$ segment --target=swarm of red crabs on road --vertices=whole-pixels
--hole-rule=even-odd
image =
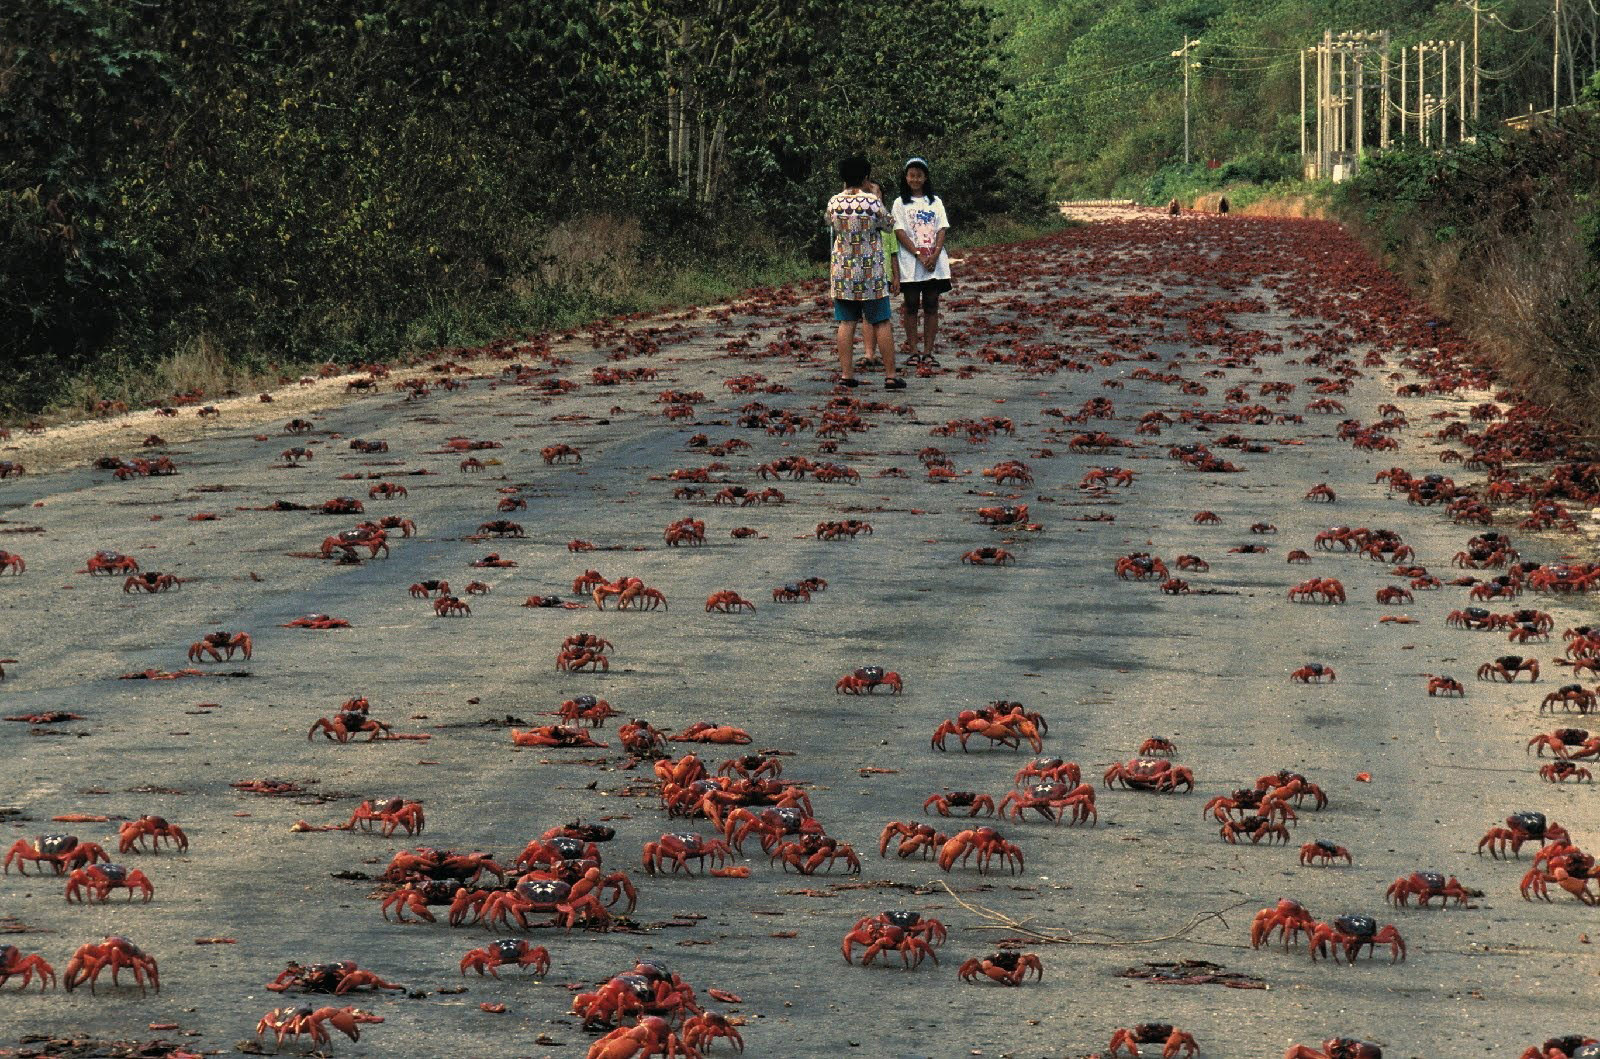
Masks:
[[[1521,700],[1516,686],[1559,664],[1573,679],[1600,677],[1600,630],[1578,625],[1554,643],[1552,614],[1522,605],[1522,596],[1557,598],[1600,588],[1600,566],[1573,558],[1537,564],[1497,529],[1521,518],[1531,533],[1575,529],[1582,510],[1600,499],[1600,463],[1509,389],[1495,390],[1446,329],[1424,328],[1415,312],[1398,313],[1418,338],[1382,337],[1386,332],[1344,305],[1329,318],[1330,332],[1290,331],[1280,339],[1228,317],[1258,312],[1255,292],[1198,311],[1139,308],[1140,298],[1128,298],[1117,315],[1154,321],[1185,319],[1197,349],[1166,355],[1150,350],[1147,339],[1096,307],[1074,306],[1074,313],[1093,312],[1100,337],[1093,353],[1031,340],[1033,323],[963,324],[965,344],[953,367],[920,366],[922,375],[967,379],[993,365],[1008,365],[1032,379],[1061,372],[1109,371],[1105,387],[1119,392],[1045,411],[1062,425],[1046,427],[1036,438],[1012,439],[1032,428],[1031,413],[946,420],[931,430],[949,452],[929,447],[916,454],[931,482],[968,480],[982,499],[961,506],[962,530],[972,536],[952,545],[929,534],[927,545],[938,545],[937,563],[965,592],[1003,585],[1007,607],[1031,590],[1015,571],[958,572],[959,566],[1013,567],[1024,557],[1048,570],[1048,554],[1031,552],[1025,534],[1044,528],[1032,520],[1041,511],[1091,507],[1092,512],[1063,518],[1084,523],[1114,521],[1111,511],[1167,474],[1167,466],[1141,462],[1165,448],[1172,474],[1227,475],[1258,469],[1247,457],[1303,442],[1275,429],[1271,438],[1250,428],[1283,428],[1304,422],[1289,401],[1309,414],[1354,415],[1359,379],[1397,389],[1395,398],[1444,398],[1465,390],[1492,390],[1492,400],[1434,415],[1433,438],[1456,447],[1440,457],[1461,465],[1455,475],[1412,473],[1397,466],[1379,475],[1398,509],[1431,510],[1430,517],[1472,526],[1464,547],[1424,548],[1424,537],[1378,526],[1337,526],[1313,534],[1294,515],[1301,503],[1340,503],[1327,482],[1308,487],[1310,478],[1281,489],[1276,511],[1247,507],[1263,495],[1255,489],[1228,495],[1217,478],[1198,479],[1216,491],[1204,499],[1220,510],[1197,512],[1177,530],[1212,542],[1177,554],[1179,541],[1080,537],[1131,594],[1143,583],[1177,599],[1154,601],[1193,614],[1238,583],[1235,578],[1266,577],[1270,537],[1283,536],[1288,564],[1319,564],[1316,577],[1283,577],[1280,563],[1260,604],[1293,615],[1288,621],[1320,621],[1319,638],[1304,640],[1304,653],[1331,658],[1346,673],[1343,684],[1332,665],[1300,658],[1271,659],[1280,689],[1284,671],[1293,683],[1285,697],[1290,717],[1314,699],[1340,701],[1347,684],[1358,686],[1365,667],[1334,641],[1337,623],[1346,618],[1387,628],[1417,620],[1407,615],[1369,612],[1373,602],[1385,607],[1433,608],[1419,613],[1436,624],[1449,605],[1445,625],[1463,635],[1503,635],[1512,647],[1541,657],[1478,655],[1474,698],[1503,694],[1516,704],[1580,717],[1596,710],[1597,694],[1576,681]],[[242,510],[364,517],[362,487],[368,504],[429,498],[428,478],[397,480],[402,474],[449,472],[450,488],[481,496],[481,503],[449,521],[462,536],[442,541],[493,537],[504,548],[467,564],[483,577],[533,578],[521,624],[491,633],[541,656],[555,642],[557,679],[609,690],[605,693],[628,708],[631,679],[649,672],[654,641],[628,641],[615,627],[634,618],[615,612],[668,611],[667,594],[650,580],[675,591],[709,592],[704,613],[691,621],[717,621],[715,637],[760,636],[790,660],[799,658],[774,622],[820,618],[826,610],[787,605],[812,603],[828,583],[794,575],[805,566],[772,563],[771,602],[785,606],[765,609],[765,594],[753,603],[709,570],[731,549],[766,563],[771,554],[751,551],[782,535],[775,529],[796,508],[829,495],[797,525],[791,546],[842,565],[846,598],[938,590],[931,582],[910,584],[875,574],[885,548],[908,546],[906,510],[863,497],[865,480],[910,478],[889,466],[875,471],[871,431],[908,423],[920,440],[926,429],[909,406],[858,399],[843,388],[806,407],[783,400],[794,388],[741,362],[738,373],[721,381],[737,398],[730,406],[676,378],[678,360],[662,356],[653,368],[621,362],[651,356],[688,333],[687,324],[632,321],[589,329],[592,348],[608,359],[560,377],[574,361],[541,339],[491,347],[486,353],[529,361],[490,371],[493,386],[516,387],[542,408],[583,389],[606,387],[613,417],[626,415],[630,392],[669,419],[765,433],[774,447],[748,459],[753,467],[723,461],[752,446],[740,437],[696,435],[686,440],[697,465],[672,471],[660,502],[694,506],[696,516],[674,513],[659,537],[632,533],[625,521],[587,516],[558,535],[585,533],[565,543],[570,554],[631,549],[642,554],[635,562],[598,561],[572,582],[573,602],[558,596],[567,576],[556,579],[531,557],[561,540],[548,532],[548,493],[541,486],[600,472],[610,435],[583,430],[559,441],[556,425],[594,419],[583,414],[553,415],[548,434],[526,446],[527,438],[446,437],[430,466],[403,469],[404,442],[396,441],[394,460],[356,460],[391,453],[388,441],[350,441],[348,453],[303,436],[318,428],[308,420],[292,420],[286,432],[297,437],[274,465],[279,478],[307,478],[336,462],[360,468],[340,477],[364,484],[323,487],[296,498]],[[613,769],[640,788],[605,791],[606,796],[650,794],[667,822],[648,824],[636,838],[640,866],[650,876],[647,903],[664,889],[679,894],[756,872],[855,873],[862,869],[842,827],[835,835],[816,816],[828,786],[784,776],[783,751],[756,746],[758,699],[775,688],[769,675],[743,673],[737,691],[671,718],[628,717],[600,695],[563,687],[545,700],[554,723],[531,723],[506,717],[518,762]],[[456,849],[422,847],[401,851],[380,880],[381,918],[423,923],[444,922],[509,934],[552,926],[566,929],[639,929],[627,919],[640,895],[601,847],[613,835],[604,824],[553,827],[511,860],[460,844]],[[1022,828],[1048,823],[1087,826],[1100,822],[1092,776],[1062,757],[1038,756],[1015,771],[1010,788],[988,776],[946,773],[902,788],[903,814],[880,831],[880,860],[901,871],[902,861],[933,858],[944,871],[1023,872]],[[607,1032],[588,1049],[592,1059],[701,1053],[720,1042],[742,1047],[736,1022],[702,1009],[697,991],[665,965],[646,959],[574,999],[574,1013]],[[1331,827],[1324,832],[1351,844],[1303,834],[1290,843],[1291,828],[1328,802],[1327,792],[1303,775],[1284,769],[1207,801],[1202,809],[1202,838],[1262,849],[1237,851],[1239,856],[1335,871],[1342,880],[1367,860],[1369,847]],[[1522,845],[1536,845],[1520,891],[1530,902],[1568,895],[1585,904],[1595,904],[1596,860],[1540,812],[1515,811],[1478,844],[1495,858],[1520,858]],[[991,751],[1043,752],[1050,729],[1039,712],[1007,700],[982,706],[954,702],[909,724],[927,724],[949,714],[933,729],[931,748],[973,753],[962,763],[941,759],[949,767],[994,768]],[[111,862],[102,848],[71,835],[40,835],[15,842],[5,868],[50,865],[71,900],[150,899],[156,888],[139,870]],[[1353,965],[1363,952],[1389,950],[1391,963],[1407,958],[1397,929],[1359,912],[1318,920],[1288,899],[1263,911],[1252,925],[1252,942],[1260,945],[1281,933],[1286,947],[1304,938],[1312,959]],[[882,665],[861,665],[834,679],[837,698],[826,695],[826,684],[804,684],[850,722],[892,731],[897,713],[926,709],[944,674],[901,665],[917,678],[907,695],[907,681]],[[938,968],[945,924],[908,909],[866,914],[841,942],[845,961],[876,967],[899,955],[903,970]],[[446,578],[448,561],[432,555],[389,590],[415,578],[407,593],[443,620],[429,623],[431,637],[461,635],[507,617],[503,597],[493,593],[504,583]],[[1127,761],[1106,754],[1089,766],[1103,770],[1104,789],[1176,794],[1193,791],[1196,772],[1215,777],[1219,761],[1182,762],[1174,739],[1149,736]],[[417,525],[400,515],[387,515],[329,534],[324,526],[320,548],[299,555],[329,560],[331,575],[379,576],[380,564],[359,571],[332,570],[331,565],[358,566],[410,547]],[[262,1018],[257,1034],[317,1046],[329,1043],[331,1030],[356,1039],[363,1024],[382,1021],[354,1007],[282,1007]],[[1555,727],[1528,740],[1538,778],[1569,786],[1588,781],[1600,741],[1583,728]],[[457,965],[461,976],[545,975],[568,954],[552,942],[556,955],[525,937],[504,937],[467,949]],[[150,597],[155,608],[184,601],[207,580],[140,568],[139,561],[116,550],[93,554],[83,573],[122,579],[124,593]],[[398,734],[360,696],[318,718],[306,735],[329,753],[360,753],[326,745],[427,737]],[[1008,939],[941,972],[972,983],[1018,986],[1043,977],[1043,960]],[[422,834],[426,828],[421,799],[386,792],[362,799],[346,823],[294,830]],[[79,950],[67,972],[68,988],[88,982],[91,990],[105,968],[157,985],[155,961],[126,938],[110,937]],[[341,996],[353,990],[399,990],[402,987],[346,961],[291,966],[268,989]],[[1477,892],[1440,870],[1406,870],[1382,892],[1395,909],[1469,908]],[[1345,419],[1336,435],[1363,455],[1399,449],[1424,414],[1412,406],[1384,403],[1373,420]],[[1187,1031],[1161,1021],[1133,1023],[1113,1030],[1110,1053],[1192,1055],[1199,1048]],[[150,815],[127,821],[117,816],[119,857],[163,850],[171,854],[187,849],[187,836],[175,823]],[[717,336],[739,360],[811,355],[794,317],[763,352],[765,338],[738,337],[732,327]],[[259,624],[265,660],[280,657],[271,627],[317,631],[351,628],[351,621],[318,612],[290,617],[313,601],[285,608]],[[193,665],[253,659],[251,633],[221,629],[201,635],[188,649]],[[1466,686],[1453,675],[1408,672],[1403,694],[1430,709],[1454,709]],[[471,369],[435,362],[437,370],[398,383],[407,402],[455,391]],[[1376,1045],[1343,1036],[1293,1047],[1287,1059],[1375,1059]],[[55,979],[43,957],[0,946],[0,984],[13,975],[44,987]],[[1569,1036],[1530,1046],[1526,1059],[1572,1058],[1596,1042]],[[113,459],[107,467],[121,479],[141,478],[175,469],[169,459]],[[1291,353],[1304,377],[1297,381],[1242,376],[1264,373],[1267,355]],[[1027,464],[1003,450],[963,468],[962,446],[1030,445]],[[1125,467],[1050,463],[1063,446],[1070,453],[1115,453]],[[563,617],[549,611],[593,606],[596,632],[545,623]],[[1284,750],[1321,774],[1334,749],[1310,744]],[[1010,657],[1002,634],[979,644],[984,665],[1003,668]],[[1181,630],[1214,638],[1228,628],[1211,613],[1191,619]],[[1136,708],[1146,673],[1119,683],[1118,703]],[[351,392],[372,392],[389,372],[365,365]],[[1139,386],[1169,388],[1172,399],[1143,411]],[[691,751],[726,746],[732,755],[713,771]],[[19,576],[29,570],[19,554],[0,552],[0,574]],[[306,794],[306,788],[274,780],[251,788],[262,794]],[[1137,620],[1095,616],[1104,630],[1138,633]],[[652,636],[670,635],[680,615],[646,618]],[[725,522],[732,508],[741,518],[771,520],[762,531]],[[1377,377],[1401,349],[1407,376]],[[344,610],[363,626],[353,636],[379,627],[367,610]],[[1202,433],[1169,444],[1144,439],[1192,428]],[[151,680],[207,675],[200,667],[175,673],[147,670]],[[657,396],[644,387],[660,373],[674,373]],[[1013,607],[1003,618],[1027,634],[1026,618]],[[600,731],[613,717],[626,721],[615,740]],[[1285,603],[1327,605],[1320,619]],[[16,463],[0,462],[0,479],[23,473]],[[1109,650],[1092,659],[1094,666],[1120,661]],[[45,713],[20,715],[31,724],[53,723]],[[454,825],[448,805],[433,825]],[[1245,467],[1213,454],[1232,449]],[[1237,533],[1242,541],[1215,543],[1221,533]],[[862,776],[894,771],[863,764]],[[1164,812],[1161,799],[1135,808]],[[148,545],[132,540],[113,542],[131,550]],[[616,635],[628,653],[620,654],[606,635]],[[1374,586],[1368,573],[1396,582]],[[786,493],[765,483],[786,479]],[[1368,347],[1350,352],[1354,335]],[[166,599],[159,595],[184,587],[184,594]],[[657,564],[679,563],[670,576]],[[1228,675],[1251,664],[1230,662]]]

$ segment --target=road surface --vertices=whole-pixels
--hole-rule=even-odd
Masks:
[[[7,1034],[69,1033],[229,1052],[281,998],[263,988],[287,963],[353,959],[411,992],[349,1000],[386,1018],[338,1055],[576,1056],[592,1038],[568,1012],[572,996],[645,958],[664,960],[714,1008],[739,1017],[751,1056],[1084,1056],[1103,1048],[1115,1027],[1162,1020],[1192,1032],[1206,1057],[1265,1057],[1337,1034],[1372,1040],[1389,1056],[1506,1056],[1556,1033],[1596,1031],[1592,912],[1571,899],[1524,903],[1516,887],[1529,863],[1475,857],[1478,837],[1513,810],[1538,809],[1591,843],[1598,817],[1592,787],[1543,783],[1523,744],[1554,724],[1537,702],[1559,682],[1560,630],[1586,620],[1581,600],[1529,598],[1555,617],[1556,641],[1522,649],[1444,624],[1467,590],[1452,586],[1391,607],[1373,601],[1391,567],[1337,551],[1294,566],[1285,557],[1330,524],[1393,528],[1438,575],[1475,530],[1389,493],[1373,474],[1391,466],[1470,477],[1437,461],[1434,413],[1463,414],[1487,393],[1395,399],[1426,318],[1335,228],[1315,222],[1190,219],[1100,223],[1027,244],[969,253],[947,307],[941,367],[900,392],[832,389],[831,330],[818,287],[762,291],[719,311],[662,316],[505,351],[541,375],[522,385],[479,358],[465,388],[408,401],[389,384],[437,371],[397,371],[378,394],[272,406],[239,403],[168,451],[181,473],[120,482],[78,457],[69,468],[0,481],[0,547],[25,556],[26,574],[0,579],[5,715],[74,711],[83,721],[2,724],[8,842],[58,830],[111,846],[119,820],[157,812],[188,831],[188,854],[117,857],[154,881],[150,904],[67,905],[59,878],[3,876],[6,940],[63,968],[78,943],[120,932],[160,960],[162,988],[7,994]],[[604,867],[628,871],[639,890],[638,932],[534,931],[555,964],[548,977],[461,978],[457,961],[496,933],[384,921],[373,878],[397,851],[420,844],[511,858],[533,837],[577,817],[615,826]],[[788,875],[748,844],[749,879],[647,878],[639,865],[643,842],[709,824],[665,818],[645,764],[627,771],[615,724],[638,716],[669,732],[701,720],[742,726],[806,788],[826,831],[860,851],[862,875]],[[1048,719],[1045,753],[1075,761],[1098,791],[1098,827],[996,822],[1027,858],[1020,876],[877,856],[886,821],[930,821],[953,835],[963,822],[923,816],[924,799],[945,789],[1004,794],[1028,751],[929,746],[941,721],[994,700],[1017,700]],[[1404,934],[1407,961],[1312,962],[1305,946],[1250,949],[1249,917],[1286,896],[1323,918],[1366,912]],[[1289,845],[1226,845],[1201,805],[1282,768],[1302,773],[1329,794],[1325,811],[1302,810]],[[937,966],[845,966],[839,940],[857,919],[896,907],[939,918],[950,929]],[[357,517],[256,509],[278,500],[316,505],[343,494],[418,526],[388,557],[351,566],[301,557]],[[604,697],[623,715],[595,733],[607,750],[515,749],[501,719],[553,724],[548,712],[580,692]],[[522,608],[528,595],[563,594],[587,567],[659,587],[671,608],[649,612]],[[1153,735],[1170,739],[1197,782],[1193,794],[1104,790],[1100,775]],[[375,794],[421,799],[429,821],[423,836],[290,831],[294,822],[337,823]],[[187,645],[213,629],[249,631],[254,658],[196,668],[249,676],[119,681],[124,672],[183,669]],[[1389,909],[1387,884],[1417,869],[1441,870],[1484,894],[1473,909]],[[432,739],[338,745],[304,733],[357,693],[395,730]],[[1114,561],[1135,551],[1205,559],[1186,596],[1113,576]],[[1011,937],[1025,939],[1045,977],[1015,990],[955,974]],[[181,590],[148,596],[78,571],[101,548],[184,578]],[[1389,400],[1410,420],[1394,452],[1360,453],[1334,435],[1342,417],[1372,422]],[[1122,971],[1203,959],[1266,989],[1149,983]],[[461,618],[440,618],[406,587],[429,577],[492,585]],[[760,481],[756,465],[793,454],[848,464],[860,482]],[[566,674],[551,665],[562,638],[582,630],[613,641],[609,672]],[[714,463],[691,436],[750,444],[722,457],[703,498],[675,499],[670,472]],[[1542,658],[1540,684],[1475,682],[1478,664],[1514,651]],[[839,676],[875,663],[904,676],[903,695],[836,696]],[[848,397],[903,408],[862,408],[862,427],[820,452],[821,413]],[[1224,411],[1234,385],[1286,422],[1207,424],[1181,414]],[[1357,367],[1341,416],[1303,413],[1339,364]],[[1244,471],[1199,474],[1168,458],[1168,447],[1201,442]],[[1311,575],[1341,579],[1345,605],[1290,604],[1286,589]],[[118,457],[166,422],[139,415],[95,435]],[[725,485],[780,488],[786,504],[729,508],[708,502]],[[755,402],[813,421],[789,436],[739,423]],[[977,507],[1025,503],[1040,531],[983,526]],[[1301,867],[1297,847],[1318,838],[1348,847],[1353,865]],[[666,548],[662,527],[687,515],[706,521],[705,546]],[[498,442],[480,473],[461,472],[451,437]],[[309,796],[268,799],[229,786],[266,776],[298,782]],[[1133,446],[1101,455],[1070,452],[1072,434],[1102,429]],[[952,419],[1008,418],[1015,433],[933,435]],[[814,575],[828,584],[810,603],[773,604],[772,589]],[[1128,488],[1079,490],[1084,472],[1105,464],[1135,472]],[[998,486],[979,472],[1009,458],[1031,467],[1032,484]],[[703,600],[728,588],[756,603],[755,614],[706,613]],[[819,542],[819,520],[866,519],[872,535]],[[479,524],[503,516],[525,528],[520,539],[472,540]],[[1015,553],[1014,566],[965,566],[962,553],[989,545]],[[701,391],[689,418],[666,419],[658,394]],[[654,380],[596,386],[594,368],[653,369]],[[1461,677],[1465,699],[1426,697],[1426,673]],[[1335,668],[1335,684],[1292,684],[1289,673],[1311,661]],[[47,459],[50,435],[20,439],[0,459]],[[308,612],[348,619],[345,631],[280,628]],[[942,448],[957,476],[930,482],[918,452]],[[581,449],[582,463],[545,465],[539,450],[560,442]],[[1515,534],[1524,557],[1551,558],[1565,545]],[[1092,397],[1111,401],[1113,418],[1067,422]],[[375,477],[405,486],[404,499],[367,499]],[[351,452],[349,438],[384,439],[387,455]],[[1157,436],[1134,431],[1151,411],[1173,420]],[[1331,507],[1302,499],[1319,482],[1338,494]],[[511,488],[528,506],[502,516],[494,506]],[[1228,433],[1263,444],[1265,453],[1220,446]],[[1286,402],[1257,392],[1271,381],[1295,384]],[[109,816],[109,823],[54,824],[70,812]],[[299,445],[316,457],[290,468],[278,454]],[[316,429],[286,435],[291,406]],[[492,550],[516,568],[470,568]],[[539,380],[570,380],[573,392],[547,395]],[[698,747],[713,767],[738,748]]]

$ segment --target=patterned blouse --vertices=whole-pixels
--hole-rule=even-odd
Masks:
[[[870,301],[888,296],[889,290],[880,232],[892,230],[893,223],[878,196],[861,191],[836,193],[829,201],[825,215],[834,233],[830,267],[832,295],[835,300]]]

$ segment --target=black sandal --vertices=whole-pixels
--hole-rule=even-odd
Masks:
[[[907,384],[903,378],[895,377],[886,379],[884,385],[884,390],[901,390],[906,388]]]
[[[860,383],[859,380],[854,377],[841,377],[836,384],[851,388],[859,387]]]

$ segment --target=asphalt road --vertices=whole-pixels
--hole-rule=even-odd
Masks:
[[[1395,399],[1418,310],[1393,307],[1382,275],[1327,226],[1237,219],[1095,225],[1040,242],[969,254],[948,305],[944,365],[896,395],[865,385],[853,397],[910,407],[872,413],[826,457],[813,430],[779,437],[737,423],[749,401],[817,418],[830,396],[830,327],[816,289],[761,292],[723,312],[647,320],[559,340],[547,377],[580,384],[557,397],[482,370],[462,389],[408,402],[391,389],[319,408],[312,434],[290,438],[268,408],[229,408],[207,434],[171,448],[179,475],[123,481],[84,466],[0,481],[0,547],[25,556],[26,574],[0,579],[3,713],[78,712],[82,722],[0,725],[6,842],[59,830],[113,847],[118,819],[158,812],[188,831],[188,854],[115,858],[147,872],[157,891],[151,904],[66,905],[59,878],[0,876],[6,941],[63,967],[78,943],[121,932],[161,961],[162,988],[6,994],[3,1043],[30,1032],[150,1040],[228,1054],[281,999],[262,988],[288,962],[352,959],[413,992],[355,1001],[386,1018],[338,1055],[577,1056],[591,1039],[568,1012],[572,993],[654,957],[695,985],[734,992],[751,1056],[1082,1056],[1103,1048],[1114,1027],[1163,1020],[1192,1032],[1206,1057],[1265,1057],[1336,1034],[1378,1041],[1388,1056],[1507,1056],[1556,1033],[1596,1031],[1592,912],[1569,898],[1529,905],[1516,892],[1526,864],[1474,857],[1478,836],[1513,810],[1540,809],[1589,844],[1598,816],[1593,787],[1543,783],[1523,747],[1555,682],[1560,629],[1586,620],[1581,600],[1530,599],[1556,618],[1556,642],[1518,650],[1499,635],[1446,628],[1466,590],[1448,587],[1392,608],[1373,602],[1390,567],[1338,552],[1289,566],[1284,557],[1330,523],[1393,528],[1441,576],[1473,530],[1389,494],[1373,473],[1393,465],[1466,476],[1437,462],[1432,412],[1464,412],[1487,394]],[[669,731],[703,720],[743,726],[808,788],[826,830],[861,852],[863,875],[801,878],[752,855],[748,880],[643,876],[640,845],[666,831],[709,827],[665,819],[643,767],[623,772],[614,720],[596,734],[609,750],[516,750],[497,718],[533,721],[583,691]],[[580,816],[618,829],[603,857],[639,887],[638,932],[536,931],[555,964],[548,978],[461,979],[456,963],[493,933],[384,921],[371,882],[395,852],[419,843],[511,859],[531,837]],[[1049,720],[1045,752],[1078,762],[1090,783],[1152,736],[1168,737],[1197,779],[1192,795],[1100,790],[1097,828],[998,823],[1027,857],[1020,877],[877,857],[876,839],[887,820],[922,820],[923,799],[946,788],[1003,794],[1028,752],[929,748],[940,721],[995,699],[1019,700]],[[1340,402],[1364,422],[1393,399],[1411,420],[1396,453],[1358,453],[1333,435],[1339,414],[1255,427],[1174,422],[1157,437],[1133,433],[1144,412],[1220,411],[1233,384],[1279,413],[1303,412],[1316,342],[1366,367]],[[1396,925],[1410,946],[1407,962],[1312,963],[1305,948],[1249,948],[1249,916],[1286,896],[1322,919],[1357,911]],[[1290,846],[1225,845],[1200,806],[1279,768],[1299,771],[1328,791],[1328,809],[1302,812]],[[245,509],[283,499],[312,505],[345,493],[418,525],[387,557],[350,567],[301,556],[354,517]],[[939,965],[846,967],[838,943],[857,917],[907,907],[949,926]],[[561,594],[584,568],[640,576],[671,599],[665,612],[523,609],[527,595]],[[956,967],[1019,934],[958,905],[959,897],[1070,943],[1029,939],[1045,978],[1017,989],[958,980]],[[748,442],[706,488],[776,485],[787,503],[739,509],[674,498],[669,472],[711,463],[694,434]],[[395,794],[423,800],[429,828],[418,840],[289,828],[344,820],[360,797]],[[397,731],[431,734],[429,742],[307,743],[307,726],[358,693]],[[119,681],[125,671],[182,669],[187,645],[215,628],[250,632],[253,660],[199,668],[250,676]],[[1474,909],[1390,910],[1384,887],[1416,869],[1438,869],[1485,893]],[[1114,560],[1136,550],[1209,560],[1184,597],[1113,577]],[[101,548],[184,578],[180,591],[145,597],[78,571]],[[1268,988],[1149,984],[1118,972],[1180,959],[1208,960]],[[788,454],[848,463],[859,484],[758,480],[755,465]],[[489,582],[467,618],[441,618],[405,589],[423,578]],[[563,637],[581,630],[614,642],[609,672],[564,674],[551,665]],[[524,539],[469,540],[510,485],[526,499]],[[1478,664],[1513,651],[1547,660],[1539,685],[1474,682]],[[838,697],[833,682],[866,663],[902,673],[903,696]],[[1168,445],[1205,442],[1244,473],[1199,474],[1166,457]],[[1344,581],[1346,606],[1290,604],[1286,588],[1314,574]],[[976,507],[1025,501],[1042,531],[1020,534],[979,524]],[[957,417],[1007,416],[1016,429],[973,443],[929,431]],[[452,436],[501,442],[483,473],[462,473],[443,443]],[[1296,847],[1317,838],[1349,847],[1353,866],[1300,867]],[[1073,432],[1104,429],[1136,446],[1104,456],[1068,452]],[[662,527],[690,514],[708,523],[705,547],[665,548]],[[318,797],[260,798],[228,785],[265,776],[293,780]],[[1077,481],[1098,464],[1134,470],[1131,487],[1090,494]],[[829,584],[810,604],[774,605],[771,589],[813,575]],[[1026,461],[1036,481],[998,489],[978,472],[1007,458]],[[691,418],[668,421],[655,397],[663,390],[704,391]],[[755,614],[706,614],[703,599],[727,588],[755,602]],[[873,535],[818,542],[817,521],[865,518]],[[595,386],[592,367],[653,368],[654,381]],[[988,544],[1016,553],[1012,567],[963,566],[961,553]],[[930,483],[916,454],[941,447],[960,477]],[[1465,699],[1426,698],[1422,673],[1460,676]],[[1336,684],[1294,685],[1287,674],[1311,660],[1336,667]],[[313,611],[349,620],[346,631],[279,628]],[[582,450],[582,464],[546,466],[539,449],[562,441]],[[723,380],[750,371],[785,393],[733,393]],[[1064,423],[1092,397],[1114,401],[1114,419]],[[1205,384],[1204,396],[1133,376],[1140,367]],[[1568,545],[1515,534],[1524,557],[1549,558]],[[405,499],[367,500],[372,474],[406,486]],[[1227,432],[1268,444],[1265,454],[1216,447]],[[1265,380],[1297,384],[1288,402],[1255,396]],[[387,440],[387,456],[350,452],[355,437]],[[470,569],[488,551],[516,561],[515,569]],[[50,824],[64,813],[105,814],[111,823]],[[1302,500],[1321,481],[1339,495],[1332,507]],[[317,455],[291,469],[277,455],[299,444]],[[136,417],[116,437],[162,429]],[[30,460],[28,438],[0,458]],[[603,549],[569,554],[574,537]]]

